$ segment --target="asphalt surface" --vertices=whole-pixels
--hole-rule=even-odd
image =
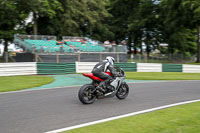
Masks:
[[[119,100],[115,97],[101,100],[97,100],[94,104],[88,105],[84,105],[79,102],[77,95],[80,87],[68,87],[56,89],[39,90],[11,93],[0,94],[0,133],[40,133],[62,128],[75,125],[98,120],[133,112],[139,111],[152,108],[175,103],[191,100],[200,99],[200,81],[173,81],[169,82],[165,82],[135,83],[129,83],[130,93],[127,99],[123,100]]]

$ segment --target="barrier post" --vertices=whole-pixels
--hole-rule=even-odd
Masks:
[[[35,53],[35,62],[38,62],[38,53]]]
[[[56,63],[59,63],[59,55],[60,54],[56,53]]]
[[[8,52],[5,52],[5,54],[4,58],[6,63],[8,62]]]
[[[119,62],[119,54],[117,54],[117,62]]]
[[[78,56],[78,62],[80,62],[80,54],[82,53],[79,53]]]
[[[102,60],[102,54],[101,52],[99,56],[101,57],[99,57],[101,62]]]

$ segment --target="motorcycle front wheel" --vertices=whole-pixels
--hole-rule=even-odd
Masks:
[[[128,96],[129,92],[129,87],[125,81],[124,83],[122,83],[116,94],[116,97],[119,99],[124,99]]]
[[[96,88],[91,84],[85,84],[87,85],[83,85],[80,89],[78,95],[80,101],[84,104],[90,104],[94,103],[94,102],[96,99],[96,95],[93,95],[95,94],[91,92]]]

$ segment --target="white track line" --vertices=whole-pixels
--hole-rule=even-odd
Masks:
[[[200,102],[200,98],[199,100],[195,100],[182,102],[168,105],[163,106],[150,109],[140,111],[127,114],[113,117],[104,119],[91,122],[82,124],[69,127],[64,128],[51,131],[45,132],[46,133],[58,133],[74,129],[88,126],[96,124],[105,122],[118,119],[122,118],[136,115],[145,113],[154,111],[163,109],[176,106],[190,103],[199,102]]]

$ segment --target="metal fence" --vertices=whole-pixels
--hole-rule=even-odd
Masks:
[[[24,39],[37,40],[57,40],[57,37],[56,36],[46,35],[26,35],[16,34],[15,33],[14,38],[17,38],[23,41]]]
[[[57,62],[55,63],[64,62],[62,63],[69,62],[73,62],[77,61],[82,62],[98,62],[104,60],[107,56],[111,56],[115,58],[116,60],[116,62],[127,62],[127,54],[123,52],[91,52],[79,52],[81,53],[64,54],[56,53],[52,54],[48,54],[46,53],[40,54],[36,53],[35,56],[35,61],[38,62]]]
[[[102,45],[103,43],[99,41],[91,39],[87,37],[81,37],[67,36],[63,36],[62,39],[64,41],[69,41],[78,42],[85,41],[89,43],[94,44]]]
[[[189,56],[182,54],[153,54],[148,57],[147,56],[146,54],[140,55],[142,54],[131,55],[129,54],[127,58],[128,62],[132,62],[145,63],[180,63],[195,62],[196,60],[196,56]]]

